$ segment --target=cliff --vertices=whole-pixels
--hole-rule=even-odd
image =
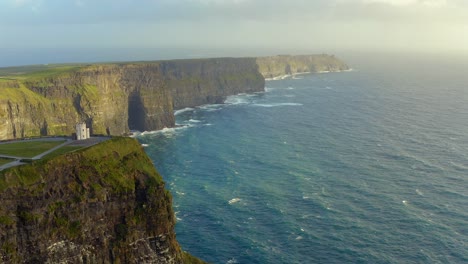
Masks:
[[[0,79],[0,139],[21,138],[34,136],[57,135],[68,135],[72,133],[77,122],[85,121],[93,134],[102,134],[121,135],[132,130],[154,130],[175,126],[174,110],[190,106],[223,102],[226,96],[244,92],[264,91],[264,79],[257,69],[255,59],[247,58],[222,58],[218,59],[184,60],[143,63],[110,64],[83,66],[68,66],[53,68],[37,72]]]
[[[294,56],[288,55],[282,55],[266,57],[260,57],[256,60],[260,71],[265,78],[273,78],[288,75],[303,73],[332,72],[337,72],[350,69],[344,62],[332,55],[320,54],[322,55],[298,55]]]
[[[175,219],[171,203],[171,195],[164,187],[164,183],[137,141],[129,138],[114,138],[98,145],[79,151],[3,171],[0,175],[0,250],[0,262],[5,263],[204,263],[182,251],[176,240],[174,231]]]
[[[228,95],[264,91],[265,79],[278,76],[303,72],[336,71],[345,70],[348,66],[333,56],[325,55],[308,55],[306,56],[278,56],[258,58],[225,58],[182,60],[113,64],[37,66],[0,69],[0,115],[0,140],[5,139],[52,135],[70,135],[74,130],[75,123],[85,121],[93,134],[102,134],[121,135],[133,130],[154,130],[175,126],[174,110],[206,104],[222,103]]]

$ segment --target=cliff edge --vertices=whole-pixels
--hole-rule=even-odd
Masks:
[[[5,263],[204,263],[182,251],[176,240],[174,229],[175,222],[171,195],[164,187],[164,182],[137,141],[130,138],[114,138],[95,146],[47,160],[38,161],[31,164],[8,169],[0,173],[0,252],[0,262]]]
[[[0,140],[38,136],[59,135],[71,135],[77,122],[85,122],[93,134],[123,135],[131,130],[148,131],[175,126],[174,110],[206,104],[223,103],[227,96],[242,93],[263,92],[265,85],[265,78],[271,78],[298,73],[347,70],[348,66],[332,55],[303,55],[295,56],[282,55],[257,58],[219,58],[104,64],[84,65],[70,65],[34,66],[0,69]]]

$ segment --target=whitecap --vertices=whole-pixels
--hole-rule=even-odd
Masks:
[[[178,115],[184,112],[196,110],[194,108],[190,108],[188,107],[186,108],[180,109],[175,111],[174,114],[174,115]]]
[[[150,145],[146,144],[141,144],[142,147],[148,147]]]
[[[294,90],[296,88],[292,87],[288,87],[287,90]]]
[[[269,107],[286,106],[301,106],[304,104],[296,103],[274,103],[272,104],[253,104],[253,106],[264,107]]]
[[[233,204],[238,202],[242,200],[239,198],[234,198],[228,201],[229,204]]]
[[[270,92],[274,90],[276,90],[276,88],[266,87],[265,88],[265,92]]]
[[[423,196],[424,196],[423,192],[422,192],[418,189],[415,190],[415,191],[418,195]]]
[[[196,123],[202,122],[200,120],[190,119],[189,122]]]
[[[304,238],[302,236],[298,236],[294,239],[297,240],[302,240]]]
[[[407,205],[408,202],[405,200],[403,200],[402,203],[406,205]]]
[[[236,259],[234,258],[230,259],[225,263],[229,264],[233,264],[238,263]]]

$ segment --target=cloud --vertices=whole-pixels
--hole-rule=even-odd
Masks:
[[[379,3],[394,6],[404,7],[409,6],[414,6],[416,5],[428,7],[433,7],[433,8],[446,6],[448,4],[447,0],[363,0],[364,3],[367,4]]]

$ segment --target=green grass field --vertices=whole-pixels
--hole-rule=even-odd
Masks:
[[[11,159],[0,158],[0,166],[2,166],[3,165],[11,162],[15,160]]]
[[[77,150],[83,148],[82,146],[64,146],[54,151],[43,157],[43,159],[48,159],[53,158],[60,155]]]
[[[0,144],[0,154],[14,156],[22,157],[31,158],[48,150],[65,142],[65,139],[60,141],[27,141],[15,142],[4,144]]]
[[[79,64],[54,64],[52,65],[35,65],[14,67],[0,68],[0,79],[11,80],[13,79],[22,80],[30,78],[35,78],[48,77],[62,73],[71,72],[80,68],[85,65]]]

